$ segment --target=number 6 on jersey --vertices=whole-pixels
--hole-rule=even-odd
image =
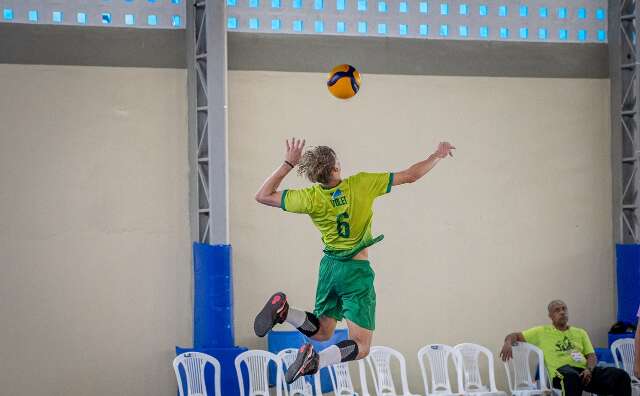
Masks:
[[[345,212],[339,215],[338,215],[336,219],[338,236],[339,235],[341,237],[346,238],[350,236],[350,230],[349,223],[345,221],[341,221],[344,219],[348,219],[349,218],[348,213]]]

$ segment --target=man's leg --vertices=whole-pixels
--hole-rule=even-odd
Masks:
[[[563,366],[558,370],[563,378],[561,379],[557,377],[553,379],[553,387],[559,389],[564,389],[564,396],[582,396],[583,388],[580,376],[578,370],[569,366]]]
[[[346,316],[351,339],[342,341],[324,350],[319,355],[309,343],[300,348],[296,359],[287,372],[285,377],[286,383],[291,383],[301,376],[315,373],[320,368],[343,362],[350,361],[367,355],[371,341],[371,331],[356,325],[355,321],[373,329],[375,322],[375,292],[373,288],[373,281],[374,275],[367,261],[339,261],[324,256],[320,266],[320,274],[316,294],[316,300],[315,311],[329,317],[340,319]],[[324,340],[328,339],[326,332],[323,338],[319,338]],[[363,352],[358,349],[362,344]],[[335,292],[340,289],[340,293]]]
[[[262,310],[259,312],[254,321],[254,329],[256,336],[263,337],[277,324],[287,322],[291,324],[308,337],[313,337],[320,329],[320,320],[312,313],[299,310],[294,308],[290,308],[286,296],[283,292],[277,292],[269,298]]]
[[[349,340],[340,341],[336,344],[326,348],[319,353],[319,362],[318,369],[340,363],[364,358],[368,355],[372,338],[372,331],[363,328],[348,320],[347,324],[349,331]]]
[[[331,317],[326,316],[322,316],[319,318],[320,326],[319,331],[314,335],[309,338],[319,341],[326,341],[330,339],[333,335],[337,324],[337,320]]]
[[[374,275],[368,262],[361,260],[338,264],[338,270],[341,294],[338,298],[332,311],[335,317],[346,317],[350,339],[342,341],[325,349],[315,358],[315,352],[311,346],[303,346],[300,351],[296,363],[292,367],[299,368],[299,374],[287,373],[287,382],[292,381],[301,375],[312,374],[316,371],[303,369],[305,367],[317,369],[339,363],[363,358],[368,355],[375,326],[375,315],[376,299],[375,290],[373,285]],[[320,306],[316,304],[316,312]]]
[[[324,349],[318,354],[310,344],[306,344],[301,347],[295,362],[288,369],[285,377],[286,383],[291,383],[302,376],[316,373],[319,369],[340,363],[364,358],[368,355],[372,338],[373,331],[361,327],[351,321],[347,320],[350,338]],[[318,332],[319,336],[312,337],[322,341],[328,340],[333,333],[336,323],[335,319],[327,317],[321,317],[321,332]]]
[[[349,331],[349,336],[352,341],[357,345],[357,356],[353,360],[363,359],[368,356],[372,340],[373,335],[373,331],[364,328],[347,319],[347,324]]]
[[[631,380],[628,374],[623,370],[611,367],[596,367],[593,372],[591,382],[585,387],[585,391],[600,395],[627,396],[631,396],[632,392],[631,385]]]

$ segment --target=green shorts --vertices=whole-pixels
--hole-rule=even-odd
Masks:
[[[330,317],[339,321],[345,318],[361,327],[370,330],[375,330],[375,318],[376,296],[373,283],[375,276],[368,260],[339,260],[324,256],[320,263],[314,314],[319,317],[324,316]]]

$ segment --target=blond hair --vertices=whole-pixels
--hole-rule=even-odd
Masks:
[[[312,182],[317,182],[323,184],[328,184],[330,179],[331,174],[336,164],[336,154],[334,150],[327,146],[317,146],[309,149],[304,153],[300,161],[299,166],[297,171],[299,175],[304,175]]]

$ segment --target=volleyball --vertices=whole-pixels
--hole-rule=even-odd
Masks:
[[[333,68],[329,74],[327,82],[327,86],[330,93],[334,96],[340,99],[348,99],[356,95],[360,89],[361,81],[360,73],[352,66],[347,64],[342,64]]]

